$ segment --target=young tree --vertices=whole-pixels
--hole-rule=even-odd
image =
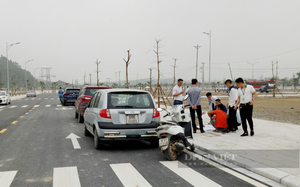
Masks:
[[[129,88],[128,77],[128,67],[131,62],[130,61],[131,56],[130,51],[131,50],[127,50],[128,56],[127,55],[127,59],[126,61],[123,57],[124,62],[125,60],[126,68],[126,88],[128,89]]]

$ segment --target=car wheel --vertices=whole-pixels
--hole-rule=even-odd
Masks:
[[[84,126],[84,136],[90,136],[91,134],[87,129],[85,125]]]
[[[101,140],[100,140],[96,131],[96,128],[94,131],[94,145],[95,149],[97,149],[98,150],[103,148],[103,144],[101,142]]]
[[[75,110],[75,118],[78,119],[78,114]]]
[[[151,146],[151,147],[155,148],[159,147],[159,140],[157,139],[153,140],[151,140],[149,141]]]
[[[78,114],[78,121],[79,123],[83,123],[84,121],[84,117],[82,115]]]

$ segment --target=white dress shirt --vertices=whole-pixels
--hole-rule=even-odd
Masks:
[[[229,93],[229,101],[228,103],[230,107],[234,107],[236,104],[236,102],[238,98],[238,89],[235,87],[231,87]]]
[[[182,91],[182,86],[178,87],[180,86],[177,85],[173,87],[173,91],[172,92],[173,96],[174,96],[174,100],[182,101],[183,99],[183,95],[181,94],[177,96],[175,96],[174,95],[181,93]]]
[[[253,98],[253,93],[256,92],[255,88],[251,85],[245,85],[245,88],[239,88],[238,91],[238,95],[240,98],[240,103],[242,104],[246,104],[250,102]]]
[[[215,102],[218,98],[216,96],[212,96],[211,99],[212,100],[209,100],[207,99],[209,105],[209,109],[212,111],[213,110],[215,110],[212,105],[213,103],[215,108],[216,107],[216,103]]]

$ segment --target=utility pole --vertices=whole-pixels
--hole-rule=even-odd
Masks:
[[[174,59],[174,65],[172,66],[174,69],[174,74],[173,85],[175,85],[176,81],[176,73],[175,75],[176,71],[176,66],[177,68],[176,63],[177,59]]]
[[[197,50],[196,55],[196,79],[198,79],[198,50],[201,46],[200,47],[197,43],[197,46],[194,46],[196,49]]]
[[[119,71],[119,87],[121,84],[121,80],[120,75],[121,71]]]
[[[91,73],[89,74],[90,78],[90,85],[92,85],[92,77],[91,79],[92,75]]]
[[[98,67],[101,62],[102,61],[98,61],[98,58],[96,62],[97,68],[97,73],[96,71],[97,75],[97,86],[99,86],[99,68]]]
[[[25,61],[25,81],[26,93],[28,89],[27,75],[27,63],[33,61],[33,59]]]
[[[233,82],[234,80],[233,79],[232,70],[230,64],[231,63],[228,63],[229,67],[232,80]]]
[[[204,89],[204,62],[202,62],[202,83]]]
[[[207,32],[202,32],[205,34],[209,36],[209,89],[211,85],[211,29],[209,33]]]
[[[275,99],[275,94],[276,82],[274,74],[274,64],[275,64],[272,60],[272,68],[273,82],[273,96]]]
[[[86,73],[85,71],[84,78],[84,86],[86,83]]]
[[[252,65],[252,78],[254,81],[254,65],[260,63],[258,62],[253,62],[255,63],[246,62]]]
[[[150,90],[151,95],[152,93],[152,68],[150,68],[150,86],[149,84]]]

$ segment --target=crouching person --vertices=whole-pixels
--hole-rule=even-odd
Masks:
[[[207,113],[211,120],[212,120],[212,124],[215,128],[214,132],[217,132],[222,131],[222,132],[227,129],[228,125],[227,124],[227,113],[222,110],[224,110],[223,107],[225,106],[221,105],[217,105],[216,108],[216,110],[212,111],[210,111]],[[214,119],[215,117],[215,121]]]

